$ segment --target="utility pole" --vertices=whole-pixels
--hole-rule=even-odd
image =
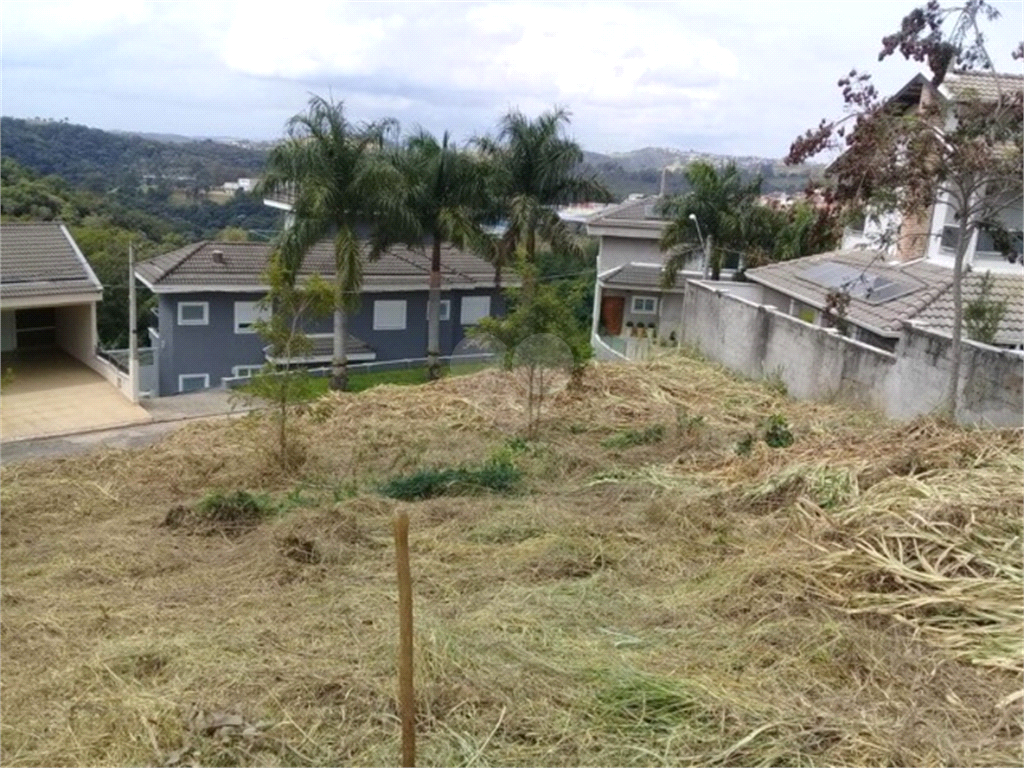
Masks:
[[[137,335],[137,311],[136,290],[134,274],[134,252],[133,243],[129,242],[128,266],[129,274],[129,381],[131,392],[131,399],[134,404],[139,402],[139,388],[138,384],[139,368],[139,359]]]

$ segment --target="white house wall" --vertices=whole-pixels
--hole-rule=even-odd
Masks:
[[[55,312],[55,339],[59,347],[83,363],[87,363],[94,355],[96,341],[95,334],[94,304],[82,304],[57,308]]]
[[[611,269],[631,263],[661,264],[664,260],[664,254],[660,251],[657,240],[645,240],[633,238],[626,238],[602,236],[598,260],[598,272],[603,273]]]
[[[858,231],[848,226],[844,228],[841,246],[841,250],[856,249],[866,249],[879,250],[883,238],[888,234],[894,235],[898,232],[901,222],[901,217],[898,212],[890,212],[867,218],[862,231]],[[883,250],[887,255],[894,256],[896,252],[896,245],[894,241]]]

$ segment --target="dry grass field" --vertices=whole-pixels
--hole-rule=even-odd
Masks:
[[[360,394],[329,395],[294,425],[305,464],[287,476],[267,456],[273,433],[264,416],[186,427],[152,447],[14,465],[2,472],[2,548],[0,764],[7,765],[384,765],[399,761],[399,725],[395,706],[397,622],[391,519],[399,508],[409,511],[415,600],[419,761],[425,765],[1021,765],[1022,761],[1022,432],[964,430],[925,420],[903,425],[839,406],[793,402],[769,387],[739,380],[696,359],[676,355],[639,366],[591,365],[580,387],[550,399],[536,440],[522,440],[518,398],[502,373],[486,372],[416,387],[383,386]],[[425,468],[476,466],[495,456],[523,471],[517,491],[396,501],[378,492],[383,482]],[[213,499],[241,490],[258,502],[250,518],[200,518]],[[771,447],[763,440],[773,414],[794,439],[788,447]]]

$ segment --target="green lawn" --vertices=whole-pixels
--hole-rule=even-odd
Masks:
[[[388,371],[349,373],[349,392],[361,392],[383,384],[408,385],[422,384],[428,382],[426,366],[407,369]],[[306,379],[305,387],[300,400],[315,399],[329,391],[330,380],[329,376]],[[486,366],[481,363],[463,363],[451,369],[446,365],[442,365],[442,377],[467,375],[481,370]],[[249,385],[238,388],[242,391],[249,391]]]

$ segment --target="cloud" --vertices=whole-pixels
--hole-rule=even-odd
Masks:
[[[918,70],[900,59],[877,63],[879,42],[919,0],[861,0],[824,6],[800,0],[727,0],[662,3],[433,2],[303,2],[283,5],[262,0],[211,0],[201,3],[112,0],[94,2],[5,2],[3,10],[3,90],[5,115],[65,117],[100,127],[261,138],[280,136],[285,119],[303,108],[311,92],[342,98],[354,121],[394,115],[407,127],[419,125],[463,138],[492,129],[500,115],[513,106],[531,115],[560,103],[573,111],[572,133],[589,149],[601,151],[663,146],[774,156],[783,154],[794,136],[843,108],[835,80],[853,66],[873,70],[883,93],[895,90]],[[1021,67],[1007,56],[1021,32],[1021,4],[1003,3],[1004,18],[984,30],[999,67]]]
[[[678,98],[712,100],[719,85],[738,74],[738,57],[709,37],[688,33],[680,23],[651,24],[650,14],[641,14],[628,5],[603,4],[586,7],[547,4],[503,3],[490,5],[442,5],[454,13],[437,13],[437,8],[421,12],[409,5],[319,4],[294,17],[272,15],[253,8],[233,21],[224,41],[222,56],[226,66],[242,74],[271,77],[350,81],[370,74],[391,88],[444,89],[448,92],[489,93],[515,99],[534,97],[568,102],[581,99],[613,105]],[[309,17],[318,19],[311,29]]]
[[[153,8],[141,0],[107,0],[103,2],[85,3],[72,0],[49,0],[36,2],[8,2],[3,5],[3,56],[6,61],[42,58],[53,53],[81,46],[105,37],[113,30],[126,26],[138,25],[150,19]]]

